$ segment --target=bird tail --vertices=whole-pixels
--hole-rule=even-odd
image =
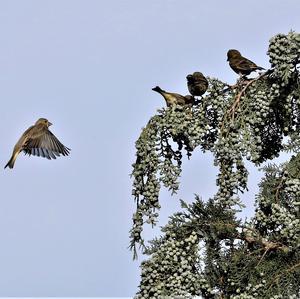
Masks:
[[[15,155],[14,153],[8,162],[5,166],[4,169],[7,167],[11,168],[11,170],[14,166],[14,164],[16,160],[18,154],[16,153]]]
[[[164,90],[162,90],[159,86],[155,86],[157,87],[152,88],[152,90],[157,92],[160,93],[164,92]]]
[[[258,66],[257,65],[257,70],[265,70],[265,68]]]

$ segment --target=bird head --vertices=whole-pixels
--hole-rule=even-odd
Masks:
[[[193,75],[195,77],[204,77],[202,73],[200,72],[194,72]]]
[[[48,120],[44,118],[41,118],[37,120],[35,124],[38,125],[43,125],[48,127],[52,125],[52,123],[48,121]]]
[[[198,82],[200,81],[204,82],[202,81],[206,81],[206,79],[203,74],[204,73],[198,72],[194,72],[193,75],[192,74],[194,80]]]
[[[157,87],[152,88],[152,90],[158,92],[162,92],[163,91],[159,86],[155,86]]]
[[[233,58],[240,57],[241,57],[241,53],[237,50],[233,49],[230,49],[227,53],[227,61],[228,61]]]
[[[186,79],[189,81],[191,81],[193,77],[193,76],[194,75],[190,74],[186,76]]]
[[[186,76],[187,82],[191,84],[192,84],[196,81],[195,80],[194,74],[190,74]]]

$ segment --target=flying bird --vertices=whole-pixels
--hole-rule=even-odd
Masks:
[[[264,70],[264,68],[256,65],[255,63],[248,59],[242,56],[240,52],[239,51],[234,49],[230,49],[227,53],[227,62],[228,60],[230,66],[234,71],[235,72],[241,76],[246,76],[250,74],[252,72],[258,70]]]
[[[157,92],[163,96],[165,100],[168,107],[173,105],[175,104],[180,105],[193,104],[195,101],[195,99],[189,95],[188,96],[184,96],[176,93],[171,93],[161,89],[159,86],[155,86],[157,87],[152,88],[152,90]]]
[[[195,96],[199,96],[203,95],[206,91],[208,87],[208,82],[204,75],[200,72],[195,72],[192,74],[187,75],[186,80],[187,78],[187,83],[188,89],[191,95]]]
[[[12,155],[10,159],[4,168],[8,167],[13,169],[16,158],[22,150],[25,154],[39,156],[49,159],[55,159],[61,155],[66,156],[70,154],[70,149],[64,146],[55,136],[48,128],[53,124],[44,118],[39,118],[33,126],[29,127],[22,135],[14,147]]]

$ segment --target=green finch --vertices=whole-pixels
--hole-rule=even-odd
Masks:
[[[40,156],[49,159],[54,159],[61,154],[65,156],[69,155],[70,149],[64,146],[54,135],[48,128],[52,125],[48,120],[44,118],[39,118],[33,126],[29,127],[22,135],[14,147],[12,155],[10,159],[4,168],[8,167],[13,169],[16,158],[22,150],[25,154]]]
[[[187,78],[187,83],[188,89],[191,95],[195,96],[199,96],[203,95],[206,91],[208,87],[208,82],[207,80],[201,72],[195,72],[192,74],[187,75],[186,80]]]
[[[194,104],[195,100],[194,98],[189,95],[188,96],[184,96],[176,93],[171,93],[161,89],[159,86],[155,86],[157,87],[152,88],[152,90],[157,92],[163,96],[165,100],[168,107],[173,105],[175,104],[179,105]]]
[[[239,51],[234,49],[230,49],[227,53],[227,62],[228,60],[230,66],[234,71],[235,72],[241,76],[246,76],[250,74],[252,72],[258,70],[263,70],[265,69],[261,67],[256,65],[255,63],[244,57],[243,57]]]

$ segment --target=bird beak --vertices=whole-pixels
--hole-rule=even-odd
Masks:
[[[50,122],[48,122],[48,126],[51,126],[53,124]]]

